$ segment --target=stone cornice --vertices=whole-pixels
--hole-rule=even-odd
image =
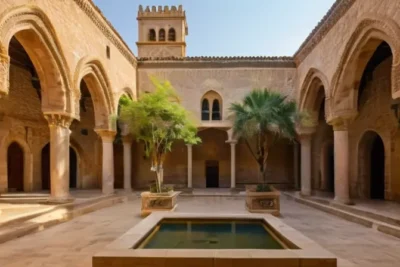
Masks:
[[[357,0],[337,0],[332,6],[327,13],[312,31],[293,56],[297,65],[299,65],[310,53],[319,43],[326,35],[335,25],[346,13],[355,2]]]
[[[170,57],[138,58],[138,64],[139,68],[238,68],[243,67],[266,68],[295,68],[296,66],[292,57],[265,57],[259,56],[261,57]]]
[[[106,18],[101,11],[92,1],[86,0],[74,0],[75,2],[82,10],[93,22],[100,30],[117,48],[132,65],[136,68],[137,61],[135,56],[118,32]]]

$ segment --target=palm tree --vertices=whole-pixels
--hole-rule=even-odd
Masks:
[[[242,103],[233,103],[230,108],[233,125],[233,132],[236,137],[244,139],[248,147],[259,166],[260,176],[264,184],[266,183],[266,175],[267,161],[270,148],[278,138],[282,137],[292,139],[295,137],[295,121],[297,117],[297,110],[295,102],[287,100],[287,97],[278,92],[274,92],[267,89],[255,89],[244,97]]]

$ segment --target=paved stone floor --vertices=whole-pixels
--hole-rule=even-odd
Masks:
[[[91,256],[102,249],[105,245],[125,232],[140,220],[139,214],[140,200],[135,198],[131,201],[85,215],[43,231],[14,240],[0,245],[0,267],[52,267],[56,266],[63,267],[91,267]],[[287,200],[283,197],[281,205],[282,211],[282,219],[287,223],[340,257],[351,261],[362,267],[398,267],[400,262],[400,240],[392,237],[344,220],[292,201]],[[242,213],[246,213],[243,198],[211,197],[180,197],[177,212]]]

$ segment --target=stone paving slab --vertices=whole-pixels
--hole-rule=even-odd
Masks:
[[[32,234],[0,245],[0,267],[7,267],[72,267],[91,267],[91,257],[140,221],[140,199],[133,196],[129,202],[120,204],[78,217],[68,222],[55,226],[44,231]],[[290,226],[298,230],[321,245],[326,249],[341,258],[339,267],[346,266],[347,262],[355,263],[360,267],[398,267],[400,260],[400,240],[365,227],[355,224],[284,198],[281,200],[282,215],[281,219]],[[242,214],[246,213],[243,197],[198,197],[186,198],[182,197],[178,199],[179,205],[177,211],[182,212],[233,213]]]

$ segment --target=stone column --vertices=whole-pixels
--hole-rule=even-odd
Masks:
[[[9,91],[9,74],[10,62],[10,58],[8,55],[7,51],[3,50],[1,45],[0,44],[0,99],[2,95],[3,96],[7,95]]]
[[[234,189],[236,186],[236,151],[235,146],[236,148],[237,141],[233,140],[229,142],[231,147],[231,189]]]
[[[116,133],[116,132],[109,130],[96,130],[102,140],[102,192],[106,195],[114,193],[114,168],[113,147],[113,143]]]
[[[69,193],[69,181],[70,177],[69,172],[69,157],[70,135],[70,131],[69,127],[72,121],[71,117],[57,114],[46,114],[45,117],[49,123],[50,135],[50,168],[51,190],[51,201],[62,202],[71,200]]]
[[[132,137],[129,135],[127,135],[123,137],[123,148],[124,174],[124,190],[128,192],[132,192],[131,180],[132,174],[131,176],[132,170]]]
[[[300,145],[298,142],[294,142],[293,156],[294,166],[293,170],[294,172],[294,183],[295,189],[299,189],[300,187],[299,173],[300,171],[300,163],[299,150]]]
[[[304,134],[300,136],[301,150],[301,194],[307,196],[311,195],[312,188],[311,185],[311,146],[312,134]]]
[[[349,148],[348,125],[349,121],[342,121],[333,125],[334,135],[334,170],[335,168],[334,177],[334,186],[335,196],[334,201],[346,204],[352,204],[349,193]]]
[[[188,164],[187,173],[188,179],[187,186],[188,188],[192,188],[193,184],[192,186],[192,146],[191,144],[187,144],[188,152]]]

